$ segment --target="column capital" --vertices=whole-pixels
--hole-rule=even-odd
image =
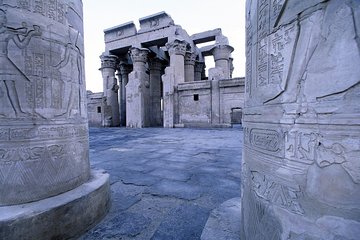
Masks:
[[[196,55],[194,52],[187,51],[185,54],[185,65],[195,65]]]
[[[229,45],[217,45],[213,47],[211,51],[214,57],[214,59],[215,61],[220,60],[229,60],[231,52],[235,51],[234,50],[234,48]]]
[[[145,48],[143,48],[131,47],[129,51],[130,56],[133,62],[141,62],[146,63],[148,59],[148,55],[150,52],[151,51]]]
[[[110,55],[102,54],[101,56],[100,54],[101,64],[101,68],[98,70],[102,70],[104,68],[111,68],[115,70],[116,70],[117,67],[118,57],[114,55]]]
[[[152,70],[156,70],[160,71],[162,69],[163,65],[162,60],[156,57],[155,58],[151,58],[148,63],[149,65],[149,69]]]
[[[166,45],[165,45],[169,52],[169,55],[180,55],[185,56],[186,50],[188,43],[184,40],[175,39],[174,41],[166,43]]]

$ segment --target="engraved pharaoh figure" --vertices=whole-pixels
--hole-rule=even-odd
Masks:
[[[79,40],[80,34],[79,32],[70,26],[69,29],[69,40],[65,47],[65,52],[62,58],[59,63],[52,66],[61,71],[62,75],[66,85],[69,90],[69,96],[66,105],[66,111],[56,116],[62,116],[66,115],[69,117],[74,114],[71,110],[76,109],[80,110],[78,112],[81,116],[81,109],[80,104],[79,97],[82,97],[82,93],[80,91],[79,85],[83,84],[82,59],[81,51],[77,45]],[[76,76],[75,80],[73,76]]]
[[[16,117],[25,117],[31,114],[26,112],[21,108],[18,93],[15,82],[18,81],[30,81],[30,79],[9,59],[8,54],[8,45],[11,40],[21,49],[26,47],[29,43],[31,38],[34,36],[39,36],[42,34],[39,26],[34,25],[32,30],[28,30],[25,23],[23,23],[23,27],[15,29],[7,26],[7,21],[6,12],[0,8],[0,63],[1,67],[0,78],[0,82],[4,82],[5,89],[0,89],[0,93],[4,94],[8,99],[15,113]]]

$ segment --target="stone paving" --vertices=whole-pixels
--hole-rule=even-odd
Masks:
[[[137,129],[115,128],[90,128],[90,157],[92,168],[101,168],[110,173],[112,196],[112,205],[108,215],[96,226],[79,239],[81,240],[104,239],[163,239],[169,240],[173,239],[184,240],[200,239],[203,230],[211,211],[230,199],[240,196],[240,183],[242,132],[240,127],[221,129],[173,129],[153,128]]]

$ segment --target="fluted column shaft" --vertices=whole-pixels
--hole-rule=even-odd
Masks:
[[[133,71],[129,75],[129,81],[126,87],[126,121],[127,127],[141,128],[149,126],[149,102],[149,76],[146,72],[147,69],[146,64],[148,60],[148,56],[149,50],[144,48],[138,48],[132,47],[129,51],[131,59],[133,63]]]
[[[101,62],[101,66],[100,70],[102,74],[103,80],[103,88],[104,96],[106,99],[106,106],[103,110],[103,115],[102,126],[109,126],[113,127],[115,126],[119,126],[120,122],[119,109],[118,95],[117,97],[119,87],[117,84],[117,80],[115,74],[117,63],[117,56],[111,55],[104,55],[104,54],[100,56]]]
[[[195,54],[192,52],[186,52],[185,57],[185,82],[193,82],[195,79],[195,64],[196,54]]]

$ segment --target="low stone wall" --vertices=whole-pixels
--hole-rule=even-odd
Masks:
[[[242,111],[243,106],[244,80],[243,78],[238,78],[234,79],[218,80],[194,82],[179,84],[177,90],[178,92],[179,122],[177,126],[203,126],[207,127],[222,126],[231,126],[235,115],[240,116],[242,115],[237,112]],[[242,120],[238,119],[234,122],[238,123]]]
[[[88,92],[87,95],[87,104],[88,116],[88,120],[89,126],[94,127],[99,127],[101,126],[102,118],[102,114],[104,113],[103,94],[102,92],[96,93]]]

